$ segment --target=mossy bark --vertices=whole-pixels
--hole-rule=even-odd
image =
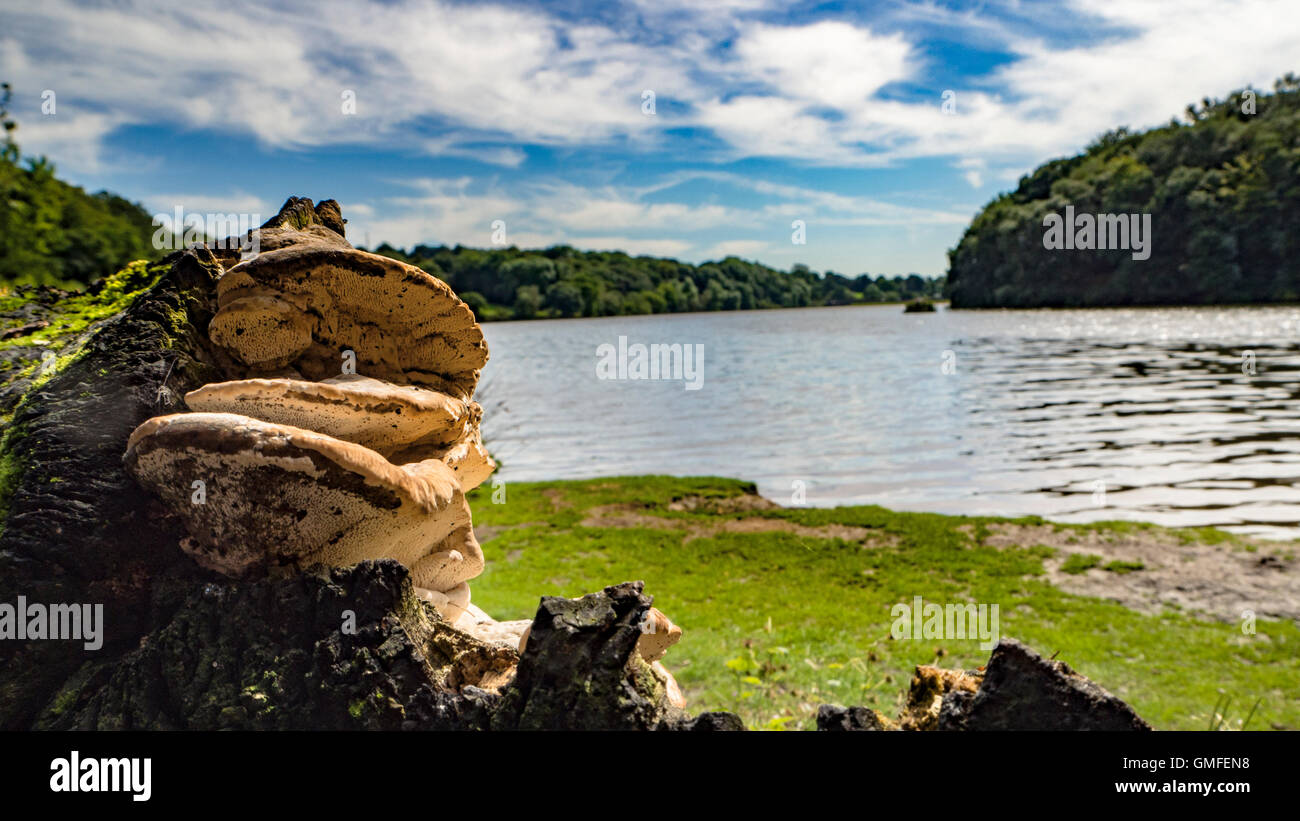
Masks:
[[[80,641],[0,641],[0,728],[25,727],[68,675],[83,664],[114,656],[140,638],[152,622],[176,607],[176,596],[203,574],[176,547],[180,532],[156,512],[121,466],[125,437],[143,420],[168,409],[160,389],[166,376],[174,396],[219,376],[208,352],[204,329],[212,311],[213,284],[219,269],[209,253],[201,250],[175,255],[157,282],[129,301],[124,310],[96,326],[86,338],[68,337],[77,350],[62,369],[37,376],[16,401],[0,447],[0,461],[7,475],[6,515],[0,535],[0,601],[13,604],[21,594],[32,603],[104,604],[104,645],[97,653],[84,650]]]
[[[150,633],[141,645],[113,664],[89,666],[75,676],[39,717],[37,727],[59,729],[475,729],[485,726],[493,695],[470,688],[455,694],[437,685],[440,671],[467,667],[501,652],[449,627],[413,596],[406,569],[387,559],[342,569],[319,568],[295,577],[246,583],[215,582],[198,585],[163,626]]]

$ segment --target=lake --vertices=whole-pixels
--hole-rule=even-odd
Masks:
[[[1035,514],[1065,522],[1128,518],[1172,526],[1213,526],[1266,537],[1300,538],[1300,307],[973,311],[906,314],[893,305],[489,323],[484,326],[492,354],[479,387],[487,442],[501,463],[504,482],[658,473],[734,477],[754,481],[762,494],[782,504],[832,505],[877,504],[899,510],[998,515]],[[597,363],[616,354],[620,336],[627,346],[656,343],[704,347],[698,389],[688,390],[685,380],[603,379]]]

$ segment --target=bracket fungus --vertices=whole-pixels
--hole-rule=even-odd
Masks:
[[[191,412],[157,417],[142,423],[129,437],[123,463],[183,522],[189,534],[181,546],[207,568],[238,578],[321,563],[342,567],[367,559],[390,558],[406,564],[420,596],[454,623],[469,607],[469,584],[485,567],[465,496],[496,468],[480,439],[481,406],[470,400],[489,352],[472,311],[445,283],[412,265],[352,248],[343,237],[343,220],[332,200],[315,207],[307,200],[291,199],[278,216],[259,229],[260,252],[244,262],[229,254],[216,285],[218,308],[208,328],[210,341],[226,355],[227,381],[206,384],[185,397]],[[195,481],[203,483],[201,498],[190,493]],[[343,368],[349,354],[356,368]]]
[[[191,536],[188,551],[206,567],[236,577],[284,566],[306,566],[317,562],[343,567],[367,559],[394,558],[416,571],[415,585],[447,590],[479,574],[484,557],[470,528],[470,509],[453,471],[437,459],[397,467],[369,448],[308,430],[228,413],[189,413],[155,417],[140,425],[130,436],[125,457],[126,468],[183,519]],[[207,484],[202,504],[193,502],[190,480],[196,476]]]
[[[211,324],[212,339],[255,372],[291,364],[308,379],[319,380],[338,373],[340,351],[355,352],[357,372],[398,384],[415,384],[467,400],[472,394],[489,352],[472,310],[442,281],[419,268],[397,260],[353,249],[302,243],[263,253],[230,269],[217,283],[219,309]],[[296,312],[311,326],[307,336],[285,318],[285,311]]]
[[[482,444],[479,426],[483,412],[480,405],[414,386],[401,386],[351,373],[316,382],[290,378],[249,379],[209,384],[185,395],[188,407],[199,412],[238,413],[269,422],[305,428],[370,448],[400,464],[436,459],[450,466],[466,492],[480,485],[496,466]]]
[[[344,223],[336,203],[291,198],[277,216],[257,230],[256,255],[225,253],[213,257],[222,268],[215,287],[217,309],[208,327],[212,358],[226,378],[191,391],[185,397],[190,412],[154,417],[139,425],[129,437],[123,461],[128,472],[161,500],[189,532],[180,547],[206,568],[237,578],[299,571],[315,564],[349,566],[368,559],[393,558],[408,567],[417,594],[455,627],[491,643],[523,648],[531,621],[497,622],[471,603],[469,581],[483,572],[485,561],[473,529],[467,493],[487,479],[496,466],[481,441],[482,406],[471,400],[489,351],[473,312],[443,281],[410,264],[352,248],[343,237]],[[651,609],[634,653],[664,685],[668,700],[681,706],[681,693],[660,660],[682,634],[660,611]]]
[[[386,455],[418,445],[450,447],[477,426],[482,410],[477,404],[418,387],[393,384],[362,375],[350,374],[331,377],[318,382],[288,378],[259,378],[208,384],[185,395],[187,406],[196,411],[238,413],[276,423],[304,427],[365,446]]]
[[[653,663],[659,661],[667,652],[670,647],[678,642],[682,634],[681,628],[671,622],[665,614],[653,606],[646,614],[646,623],[643,627],[643,633],[637,644],[638,651],[647,662]]]
[[[213,342],[233,352],[243,362],[261,369],[282,368],[305,352],[312,345],[312,332],[309,318],[286,301],[271,296],[257,295],[230,301],[215,316],[208,331]]]

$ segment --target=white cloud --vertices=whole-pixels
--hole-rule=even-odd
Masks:
[[[715,99],[703,103],[698,107],[697,122],[711,130],[732,146],[734,155],[752,156],[792,157],[815,160],[825,164],[857,164],[860,160],[860,153],[837,135],[838,129],[824,118],[808,112],[805,102],[772,96],[744,96],[725,101]]]
[[[773,95],[744,99],[744,105],[705,110],[706,122],[716,126],[740,154],[778,155],[824,164],[872,165],[925,156],[1020,157],[1026,167],[1053,155],[1076,150],[1099,133],[1121,124],[1149,128],[1180,114],[1186,103],[1248,83],[1267,88],[1275,77],[1293,68],[1295,42],[1300,41],[1300,15],[1287,0],[1239,0],[1229,3],[1200,0],[1153,0],[1139,4],[1106,0],[1073,0],[1058,16],[1090,20],[1095,31],[1114,32],[1094,42],[1060,48],[1032,38],[1008,41],[1018,58],[984,78],[969,78],[969,88],[957,90],[957,116],[942,115],[939,100],[914,102],[858,97],[881,76],[910,80],[904,51],[865,61],[866,76],[859,84],[828,79],[822,84],[831,90],[817,94],[793,78],[847,76],[853,65],[831,36],[807,37],[808,45],[825,40],[828,48],[803,72],[792,69]],[[792,135],[779,138],[765,132],[783,120],[792,124]],[[786,32],[796,42],[814,27],[807,26]],[[832,107],[834,116],[818,117],[816,107]],[[935,13],[953,25],[953,15]],[[732,123],[719,122],[727,115],[737,115]]]
[[[436,156],[452,156],[475,160],[483,163],[517,169],[526,159],[526,154],[521,150],[512,146],[489,145],[476,146],[458,143],[454,136],[427,140],[423,141],[423,148],[428,154]]]
[[[1007,184],[1046,158],[1073,152],[1107,128],[1161,125],[1192,101],[1250,83],[1263,88],[1294,66],[1300,19],[1292,0],[1068,0],[1056,5],[993,0],[961,11],[931,0],[800,17],[774,0],[637,0],[576,24],[558,7],[410,0],[351,6],[288,0],[272,8],[255,0],[231,0],[205,9],[201,1],[129,0],[92,4],[47,0],[7,10],[0,45],[0,75],[15,84],[20,143],[28,153],[49,153],[65,175],[103,175],[106,167],[148,178],[168,160],[138,150],[123,129],[150,126],[256,140],[279,151],[357,145],[388,155],[432,155],[493,165],[492,176],[415,179],[406,195],[347,202],[350,235],[407,246],[426,241],[488,246],[494,220],[505,220],[509,242],[526,246],[565,242],[677,255],[696,260],[730,253],[813,262],[822,251],[788,245],[790,220],[803,218],[816,238],[838,231],[843,238],[833,265],[848,268],[863,236],[886,237],[898,260],[902,242],[949,244],[974,211],[950,185]],[[780,158],[801,167],[878,168],[933,157],[951,170],[946,200],[906,195],[907,206],[867,192],[852,196],[698,167],[752,157]],[[149,195],[147,205],[162,209],[174,199],[192,210],[271,212],[276,205],[246,193],[252,182],[224,196]],[[679,173],[647,171],[642,187],[593,184],[589,155],[693,169]],[[982,74],[940,76],[953,42],[1005,53],[1010,60]],[[673,186],[701,178],[745,191],[720,203],[675,196]],[[563,172],[533,172],[528,158],[568,149]],[[39,92],[48,88],[59,94],[57,116],[39,115]],[[642,89],[656,91],[656,116],[641,113]],[[956,90],[956,115],[944,115],[940,91]],[[355,94],[356,115],[343,113],[342,94]],[[185,190],[189,181],[158,183],[163,190]]]
[[[373,144],[391,148],[421,148],[438,154],[475,157],[499,165],[516,166],[524,159],[519,143],[573,144],[635,133],[643,137],[647,119],[639,112],[642,88],[672,89],[678,99],[690,91],[681,54],[674,48],[638,46],[599,26],[565,27],[541,12],[499,6],[409,1],[361,6],[332,5],[326,14],[308,0],[294,0],[276,10],[248,0],[223,3],[219,14],[195,16],[190,5],[151,0],[89,6],[49,0],[37,6],[6,11],[5,73],[19,89],[54,88],[69,112],[78,108],[102,112],[112,126],[146,123],[250,134],[268,146],[292,148],[340,144]],[[343,93],[353,93],[356,114],[344,114]],[[85,140],[97,144],[106,132],[88,128]],[[430,123],[439,126],[443,137],[428,138]]]
[[[609,236],[583,237],[578,236],[565,239],[566,243],[580,248],[598,251],[621,251],[633,256],[642,255],[665,257],[680,257],[693,247],[692,242],[676,239],[662,239]]]
[[[850,110],[862,104],[888,83],[904,79],[909,75],[908,65],[913,47],[898,34],[882,35],[841,22],[824,21],[803,26],[752,25],[742,31],[734,50],[741,64],[739,68],[744,79],[761,78],[781,96],[842,110]]]
[[[966,169],[961,176],[974,188],[980,188],[983,184],[983,173],[987,164],[985,160],[981,158],[964,158],[954,163],[955,167],[962,169]]]

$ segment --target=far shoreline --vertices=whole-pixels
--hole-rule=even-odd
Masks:
[[[936,309],[942,308],[946,311],[977,313],[1051,311],[1187,310],[1226,309],[1300,308],[1300,302],[1277,302],[1190,304],[1148,304],[1077,306],[1047,305],[1042,306],[954,307],[948,299],[930,301]],[[840,305],[778,306],[732,310],[663,312],[658,313],[563,317],[535,317],[527,319],[481,317],[477,320],[483,324],[494,324],[609,319],[630,319],[650,317],[747,314],[794,311],[883,307],[906,307],[907,301],[881,303],[856,303]],[[913,316],[936,312],[910,312]]]
[[[544,322],[570,320],[618,319],[691,315],[716,314],[727,315],[810,310],[874,307],[905,307],[910,300],[901,300],[894,302],[866,302],[830,305],[775,306],[730,310],[713,310],[681,311],[563,317],[559,316],[522,318],[481,316],[476,319],[482,324],[499,324],[513,322]],[[932,299],[931,303],[936,307],[949,305],[949,299]]]

